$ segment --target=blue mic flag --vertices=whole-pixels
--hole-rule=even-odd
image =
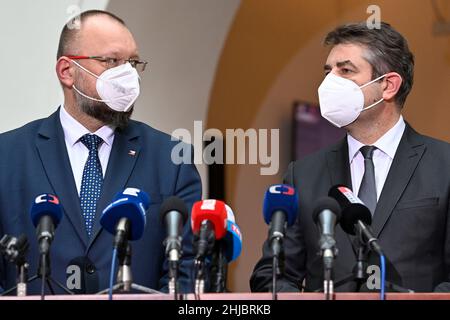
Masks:
[[[263,213],[266,224],[270,224],[272,219],[272,215],[277,211],[281,211],[285,213],[288,226],[293,225],[295,221],[297,216],[298,206],[298,193],[292,186],[283,184],[279,184],[277,185],[273,185],[269,187],[265,194],[263,208]]]

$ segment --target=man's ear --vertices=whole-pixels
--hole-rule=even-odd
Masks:
[[[386,75],[385,80],[383,83],[383,99],[386,101],[391,101],[395,100],[395,98],[402,85],[403,81],[402,77],[397,73],[395,72],[391,72],[387,74]]]
[[[71,89],[74,83],[74,77],[72,65],[71,60],[66,57],[62,57],[58,59],[56,66],[56,70],[57,76],[59,80],[63,86]]]

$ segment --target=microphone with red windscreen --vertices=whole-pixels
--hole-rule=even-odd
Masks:
[[[225,203],[219,200],[209,199],[194,203],[191,214],[191,226],[195,238],[194,242],[194,246],[196,250],[196,259],[204,259],[206,255],[210,254],[216,240],[222,239],[226,235],[227,229],[227,211],[225,205]]]

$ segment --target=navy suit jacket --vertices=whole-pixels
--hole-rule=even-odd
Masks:
[[[69,276],[73,287],[75,270],[81,270],[81,288],[74,291],[81,293],[93,293],[108,287],[112,254],[113,235],[102,229],[98,221],[103,209],[111,202],[115,194],[127,187],[134,187],[143,190],[149,194],[151,199],[145,231],[141,239],[132,242],[132,265],[133,279],[135,283],[158,290],[166,290],[167,282],[167,263],[162,242],[167,234],[159,218],[159,207],[166,197],[175,195],[184,200],[190,210],[193,203],[201,199],[201,180],[194,164],[174,164],[171,159],[172,148],[179,142],[171,140],[170,136],[139,122],[131,121],[125,130],[116,130],[115,137],[106,172],[101,197],[98,202],[92,237],[88,237],[85,227],[77,191],[66,147],[58,110],[48,118],[31,122],[23,127],[0,135],[0,235],[6,234],[14,236],[25,234],[30,242],[30,247],[27,260],[30,264],[30,276],[36,274],[38,262],[38,249],[35,229],[30,218],[31,205],[36,196],[43,193],[51,193],[57,195],[63,208],[64,215],[56,230],[51,249],[51,277],[66,285]],[[184,226],[183,248],[184,252],[180,268],[180,288],[182,292],[192,292],[192,266],[193,262],[192,237],[189,222]],[[16,278],[15,266],[1,259],[0,264],[0,286],[5,289],[15,285]],[[39,293],[40,281],[35,281],[28,286],[29,293]]]

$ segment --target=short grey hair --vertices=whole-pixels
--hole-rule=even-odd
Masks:
[[[406,99],[412,88],[414,77],[414,56],[410,50],[406,39],[388,23],[382,22],[380,29],[369,29],[366,22],[362,22],[343,25],[328,33],[324,41],[325,45],[329,45],[334,46],[340,44],[359,44],[366,48],[364,57],[372,67],[372,79],[375,79],[389,72],[397,72],[402,78],[403,82],[395,98],[396,102],[400,107],[404,106]]]

